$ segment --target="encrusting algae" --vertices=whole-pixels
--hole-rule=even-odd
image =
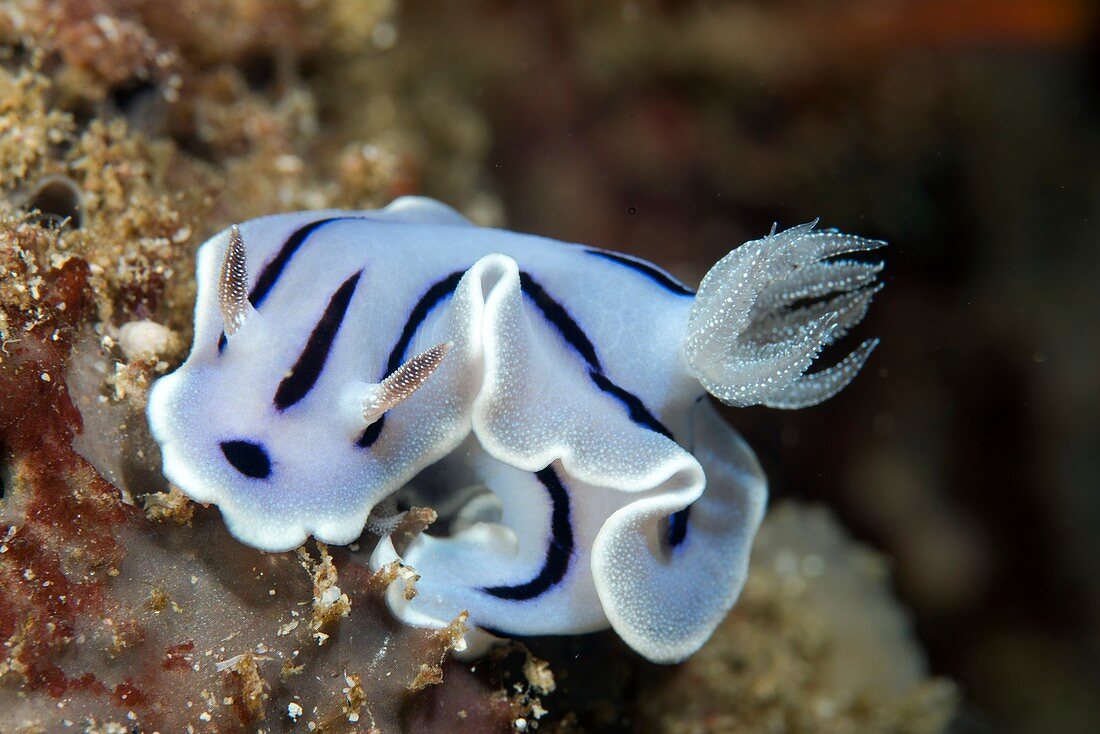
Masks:
[[[475,108],[452,92],[417,84],[418,55],[403,55],[389,0],[270,4],[256,0],[133,3],[126,0],[27,0],[0,7],[0,641],[0,731],[333,732],[579,730],[598,721],[646,720],[651,731],[759,731],[759,722],[809,731],[943,731],[955,704],[950,685],[924,680],[918,655],[904,631],[863,638],[868,650],[880,651],[882,670],[870,675],[843,652],[858,643],[837,625],[819,591],[792,591],[780,557],[789,542],[833,544],[838,536],[790,530],[820,522],[789,510],[765,523],[763,560],[754,567],[742,605],[697,656],[673,673],[658,675],[616,646],[613,678],[642,685],[636,700],[623,696],[596,709],[570,686],[569,657],[525,651],[513,686],[506,653],[472,668],[448,660],[464,631],[463,617],[434,633],[393,622],[381,598],[387,582],[416,570],[394,565],[371,575],[361,550],[308,544],[295,553],[263,554],[233,541],[215,511],[194,505],[159,477],[159,458],[144,423],[145,393],[153,380],[178,364],[190,339],[194,248],[214,230],[255,215],[303,208],[376,206],[402,194],[427,189],[490,224],[500,207],[481,184],[489,135]],[[856,575],[843,591],[852,604],[874,595],[883,619],[898,614],[880,576]],[[420,532],[433,516],[428,509],[410,516],[409,532]],[[900,671],[894,687],[884,691],[881,672]],[[842,677],[835,667],[844,659],[854,668]]]

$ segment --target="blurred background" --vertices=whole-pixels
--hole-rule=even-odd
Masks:
[[[760,455],[775,495],[826,503],[855,535],[889,556],[899,596],[910,606],[933,673],[954,677],[966,697],[959,732],[1100,732],[1100,240],[1100,27],[1094,7],[1083,0],[763,0],[739,2],[569,2],[513,3],[466,0],[405,4],[396,26],[404,53],[433,57],[425,82],[469,98],[489,117],[489,189],[500,194],[507,227],[644,255],[692,284],[733,245],[820,216],[823,225],[888,240],[886,282],[857,338],[879,335],[884,341],[856,383],[825,405],[796,413],[751,408],[726,413]],[[447,197],[446,182],[424,175],[421,189]]]

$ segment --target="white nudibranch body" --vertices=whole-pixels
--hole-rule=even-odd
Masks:
[[[805,374],[818,352],[863,318],[882,266],[834,258],[882,244],[804,225],[747,243],[716,264],[695,294],[658,268],[632,257],[507,231],[477,227],[437,201],[406,197],[379,211],[297,213],[252,219],[213,237],[199,250],[194,345],[185,364],[153,385],[147,410],[168,478],[197,502],[217,503],[231,532],[243,542],[267,551],[291,550],[311,536],[336,545],[357,540],[373,508],[398,493],[437,506],[451,534],[419,536],[400,551],[383,535],[370,558],[373,567],[401,559],[418,573],[417,596],[407,601],[399,579],[388,591],[390,610],[408,624],[442,628],[464,609],[470,613],[466,655],[476,655],[501,636],[583,633],[610,626],[641,655],[658,662],[681,661],[702,645],[741,592],[753,539],[766,504],[766,483],[752,452],[718,415],[705,392],[731,405],[807,406],[836,394],[855,376],[875,344],[868,341],[831,369]]]

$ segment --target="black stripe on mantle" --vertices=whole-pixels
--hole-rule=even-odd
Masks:
[[[586,248],[585,253],[605,259],[616,263],[641,274],[671,293],[681,296],[693,297],[696,293],[659,268],[647,261],[617,253],[593,248]]]
[[[521,270],[520,277],[522,291],[586,363],[589,377],[597,388],[613,397],[624,405],[631,420],[672,440],[674,436],[653,414],[639,397],[618,385],[605,375],[595,347],[584,331],[561,303],[556,300],[527,272]],[[399,367],[406,357],[407,350],[421,325],[436,306],[452,295],[465,271],[456,271],[432,285],[414,306],[400,336],[390,353],[383,378]],[[666,540],[671,548],[681,544],[686,537],[689,507],[671,515]],[[364,431],[357,442],[358,447],[366,448],[378,441],[384,426],[385,414]]]
[[[570,501],[568,492],[553,469],[549,466],[534,474],[547,490],[551,501],[550,537],[543,566],[537,575],[528,582],[517,585],[489,587],[481,589],[486,593],[500,599],[515,601],[525,601],[538,597],[560,582],[567,574],[574,547],[574,541],[570,518]]]
[[[360,219],[360,217],[329,217],[308,223],[300,227],[289,236],[274,258],[265,265],[249,294],[249,300],[253,307],[258,309],[275,285],[290,261],[310,236],[323,226],[332,222],[353,219]],[[219,338],[217,348],[219,356],[227,344],[227,337],[223,330]]]
[[[562,305],[555,300],[527,273],[521,273],[521,284],[524,291],[565,339],[589,364],[589,376],[597,388],[615,398],[626,407],[629,417],[633,422],[674,440],[672,433],[658,420],[639,397],[616,384],[604,374],[594,347],[581,328]],[[674,548],[683,543],[687,535],[690,506],[670,515],[665,539],[670,548]]]
[[[421,297],[413,308],[401,334],[391,350],[381,380],[399,368],[404,361],[408,348],[422,323],[437,305],[453,294],[465,271],[456,271],[432,285]],[[384,426],[386,416],[384,413],[362,433],[356,443],[359,448],[368,448],[377,441]]]
[[[277,410],[283,411],[300,401],[310,392],[323,370],[333,343],[342,323],[358,282],[362,274],[361,270],[345,280],[332,296],[321,317],[311,333],[303,350],[288,374],[281,381],[274,396],[274,404]]]

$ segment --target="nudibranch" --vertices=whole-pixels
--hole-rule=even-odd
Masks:
[[[834,395],[855,376],[877,342],[868,340],[832,367],[806,372],[821,350],[863,319],[882,265],[840,258],[883,243],[802,225],[741,245],[710,269],[696,293],[648,262],[612,252],[472,224],[450,208],[425,198],[405,197],[378,211],[322,211],[258,217],[215,235],[198,252],[194,345],[182,367],[153,384],[147,413],[167,477],[194,500],[218,505],[231,532],[245,544],[269,551],[291,550],[311,536],[336,545],[358,539],[373,508],[401,493],[426,493],[447,510],[450,535],[421,535],[399,551],[385,534],[370,555],[373,567],[401,559],[418,573],[417,595],[409,601],[396,581],[386,597],[394,615],[413,626],[442,627],[463,610],[469,611],[468,654],[478,654],[500,636],[580,633],[611,626],[632,648],[655,662],[679,662],[701,646],[737,598],[745,579],[750,549],[766,503],[766,481],[750,449],[716,412],[706,393],[731,406],[806,407]]]

